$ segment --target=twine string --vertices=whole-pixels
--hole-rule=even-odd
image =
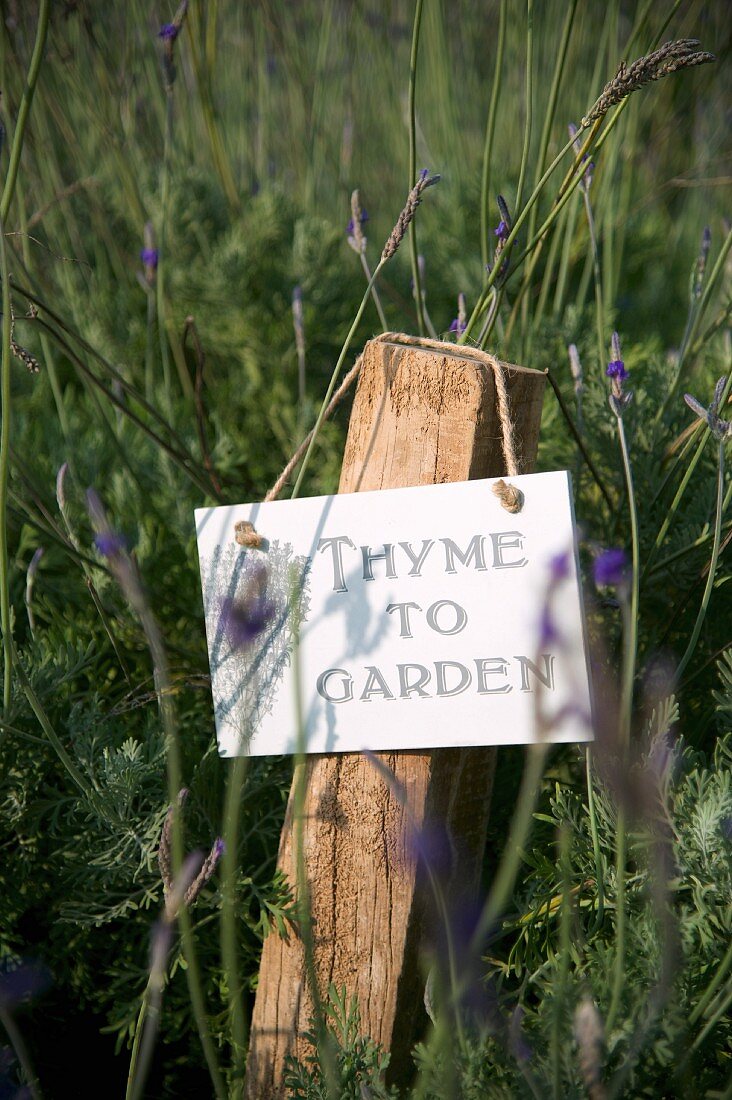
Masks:
[[[472,355],[492,369],[496,392],[498,413],[502,436],[502,446],[508,477],[519,475],[519,464],[515,440],[515,432],[506,382],[506,367],[490,353],[470,348]],[[314,433],[313,428],[297,448],[264,498],[264,504],[277,498],[308,448]],[[455,344],[388,332],[376,337],[377,341],[455,352]],[[501,479],[493,485],[492,490],[506,510],[512,513],[518,513],[523,505],[523,495],[519,489]],[[335,393],[325,411],[323,420],[329,419],[360,373],[363,357],[361,353]],[[238,544],[248,549],[260,549],[263,539],[249,521],[238,521],[235,525],[235,539]]]

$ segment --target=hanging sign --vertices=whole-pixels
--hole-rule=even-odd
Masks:
[[[591,739],[590,695],[570,481],[566,471],[512,477],[524,500],[520,513],[507,513],[492,490],[494,479],[204,509],[195,512],[216,725],[220,752],[225,756],[410,749],[587,740]],[[237,523],[251,522],[262,539],[258,549],[242,547],[235,539]]]

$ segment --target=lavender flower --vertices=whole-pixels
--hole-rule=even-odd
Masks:
[[[111,558],[117,557],[124,552],[127,548],[126,542],[123,536],[110,529],[95,535],[94,542],[97,549],[104,557]]]
[[[555,584],[569,577],[570,555],[568,551],[564,551],[555,555],[551,558],[549,563],[551,578]]]
[[[732,421],[727,421],[720,418],[719,412],[726,383],[726,379],[723,375],[717,382],[711,404],[706,408],[690,394],[685,394],[684,399],[688,406],[705,422],[714,436],[721,442],[732,438]]]
[[[560,636],[553,617],[548,600],[542,609],[539,622],[539,627],[540,643],[539,648],[543,649],[551,643],[558,641]]]
[[[87,491],[87,506],[95,533],[95,546],[102,555],[107,558],[110,568],[133,610],[144,620],[148,615],[147,604],[136,564],[128,551],[124,538],[113,529],[107,517],[106,512],[99,496],[94,489],[90,488]]]
[[[623,362],[618,332],[614,332],[612,337],[611,344],[613,358],[609,363],[604,374],[611,379],[612,390],[609,399],[610,404],[617,417],[621,417],[625,409],[632,399],[632,393],[624,391],[624,383],[630,376]]]
[[[166,89],[169,93],[174,83],[176,75],[174,63],[174,45],[181,30],[188,9],[188,0],[182,0],[175,14],[173,21],[162,25],[158,33],[163,45],[163,67]]]
[[[620,548],[611,548],[600,552],[594,563],[594,577],[597,587],[614,586],[619,586],[625,583],[627,579],[627,569],[628,563],[625,551]]]
[[[540,648],[543,648],[551,643],[559,641],[561,636],[560,632],[556,625],[552,611],[552,599],[558,587],[569,577],[570,563],[570,553],[565,551],[554,555],[549,562],[549,581],[546,595],[539,619],[539,626]]]
[[[127,548],[127,544],[123,536],[111,530],[108,532],[103,532],[96,535],[94,539],[94,543],[99,552],[104,556],[108,558],[113,558],[123,553]]]
[[[154,286],[159,258],[159,253],[156,247],[154,229],[152,224],[149,220],[145,225],[144,230],[144,238],[143,247],[140,252],[140,259],[143,265],[144,273],[142,277],[138,276],[139,280],[145,289]]]
[[[492,263],[485,266],[488,274],[495,268],[504,249],[512,228],[512,222],[507,203],[502,195],[497,195],[497,202],[500,218],[498,225],[493,232],[497,240]],[[499,267],[500,284],[508,269],[508,259],[506,258]]]
[[[461,292],[458,296],[458,312],[457,316],[452,322],[449,328],[449,332],[454,332],[459,337],[464,333],[467,327],[466,310],[466,303],[464,294]]]
[[[351,218],[348,223],[346,229],[348,244],[357,254],[364,254],[366,247],[367,239],[363,232],[363,227],[369,219],[368,214],[360,205],[359,190],[354,190],[351,197]]]

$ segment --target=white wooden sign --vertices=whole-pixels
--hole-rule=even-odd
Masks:
[[[512,477],[525,496],[520,513],[507,513],[491,490],[494,479],[196,510],[196,522],[219,752],[226,756],[433,748],[591,739],[590,696],[570,482],[565,471]],[[264,540],[260,549],[245,549],[235,542],[235,523],[250,520]]]

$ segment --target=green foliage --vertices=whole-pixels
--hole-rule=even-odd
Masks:
[[[728,734],[719,740],[709,761],[692,749],[670,748],[666,723],[660,723],[647,755],[640,759],[634,773],[635,792],[620,792],[603,783],[596,787],[601,863],[605,892],[605,917],[598,922],[593,846],[585,799],[580,791],[558,783],[549,800],[550,814],[538,814],[545,831],[529,856],[516,916],[506,921],[490,955],[488,971],[505,1005],[521,1011],[523,1038],[531,1049],[531,1074],[550,1082],[557,1041],[562,1048],[563,1095],[582,1095],[578,1056],[573,1051],[572,1018],[581,999],[589,996],[598,1005],[608,1004],[615,935],[614,824],[618,797],[634,797],[638,804],[629,839],[630,872],[626,889],[629,928],[620,1023],[607,1045],[602,1076],[618,1073],[629,1096],[655,1096],[667,1093],[708,1096],[731,1067],[732,1021],[724,1016],[696,1047],[713,1007],[697,1015],[696,1007],[723,963],[732,937],[732,856],[728,837],[732,815],[732,741]],[[567,830],[570,858],[570,873],[564,881],[551,852],[552,833]],[[569,967],[567,971],[560,930],[564,918],[570,923]],[[552,1030],[558,1013],[561,1023],[559,1037]],[[515,1063],[508,1077],[520,1083]]]
[[[404,1096],[437,1100],[452,1094],[466,1100],[540,1095],[555,1088],[562,1097],[585,1097],[588,1081],[605,1082],[611,1094],[635,1097],[669,1095],[712,1097],[732,1068],[732,1017],[723,1008],[732,990],[732,856],[728,839],[732,822],[732,736],[721,737],[709,762],[693,749],[669,746],[668,732],[676,713],[671,699],[656,719],[654,739],[635,771],[636,791],[645,797],[639,809],[652,815],[633,827],[627,900],[629,927],[621,1023],[595,1047],[588,1043],[580,1006],[608,1003],[615,941],[614,829],[617,793],[602,783],[596,790],[606,916],[598,922],[594,853],[586,806],[578,789],[557,782],[549,799],[549,813],[536,814],[543,827],[533,851],[525,854],[526,871],[515,909],[494,939],[485,974],[492,1006],[481,1027],[468,1024],[460,1038],[447,1036],[439,1018],[432,1036],[414,1051],[420,1082]],[[378,1052],[360,1035],[355,1010],[345,1019],[345,991],[327,1012],[338,1024],[327,1031],[339,1068],[360,1064],[365,1049],[378,1067]],[[327,1093],[323,1061],[324,1040],[314,1030],[308,1037],[319,1052],[296,1065],[291,1059],[288,1083],[295,1097],[358,1096],[339,1078],[340,1091]],[[547,854],[557,833],[567,836],[569,872],[563,879],[559,863]],[[561,941],[564,921],[571,932],[569,946]]]
[[[303,1034],[304,1039],[314,1050],[300,1063],[288,1055],[285,1077],[285,1084],[293,1100],[326,1100],[336,1095],[342,1100],[361,1100],[365,1097],[381,1100],[398,1097],[398,1092],[385,1086],[382,1080],[390,1060],[372,1040],[359,1035],[360,1019],[355,997],[349,1002],[345,988],[339,990],[331,984],[327,1003],[323,1005],[324,1025],[320,1030],[313,1019],[311,1029]]]

